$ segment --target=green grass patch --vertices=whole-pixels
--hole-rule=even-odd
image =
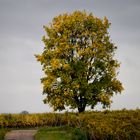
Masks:
[[[4,138],[5,134],[10,130],[7,129],[0,129],[0,140],[4,140]]]
[[[35,140],[71,140],[72,138],[72,136],[71,129],[69,129],[65,127],[51,127],[49,128],[43,128],[38,131],[35,137]]]

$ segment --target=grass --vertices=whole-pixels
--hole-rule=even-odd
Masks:
[[[71,130],[66,128],[67,127],[51,127],[49,128],[43,128],[38,131],[35,137],[35,140],[71,140],[72,139],[72,135]]]
[[[4,140],[4,138],[5,134],[10,130],[7,129],[0,129],[0,140]]]

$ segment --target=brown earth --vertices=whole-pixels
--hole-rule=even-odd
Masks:
[[[37,130],[13,130],[9,132],[8,132],[5,137],[5,140],[34,140],[34,135],[36,134]]]

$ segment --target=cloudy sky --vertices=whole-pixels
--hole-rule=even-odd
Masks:
[[[8,112],[13,113],[18,113],[24,110],[31,112],[47,112],[52,110],[48,105],[44,105],[42,101],[43,97],[42,92],[42,87],[40,83],[40,78],[42,77],[42,73],[40,63],[36,62],[34,55],[40,53],[42,50],[44,45],[41,40],[42,37],[45,33],[42,27],[47,24],[50,23],[53,17],[66,12],[70,13],[76,10],[86,10],[87,12],[91,12],[96,16],[102,18],[106,16],[112,24],[109,32],[112,40],[118,47],[116,57],[121,63],[119,78],[123,84],[125,89],[121,95],[115,95],[113,98],[113,103],[111,109],[120,109],[124,108],[131,109],[140,108],[140,71],[139,73],[140,65],[140,1],[138,0],[69,0],[4,0],[0,0],[0,113],[4,113]],[[95,109],[99,109],[102,107],[100,105]]]

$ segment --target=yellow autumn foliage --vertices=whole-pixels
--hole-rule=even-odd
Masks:
[[[57,59],[52,59],[51,64],[52,69],[56,69],[60,67],[60,61]]]
[[[71,68],[69,64],[64,64],[63,67],[65,70],[70,70],[70,68]]]

